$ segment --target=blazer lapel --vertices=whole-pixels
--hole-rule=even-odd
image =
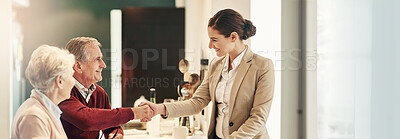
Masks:
[[[211,100],[215,100],[215,94],[216,88],[220,78],[221,78],[221,76],[224,64],[225,64],[226,58],[228,58],[228,56],[225,56],[222,61],[218,63],[217,67],[215,69],[217,70],[213,71],[209,71],[212,72],[213,72],[212,77],[213,78],[208,80],[210,80],[210,82],[209,86],[212,87],[209,89],[211,89],[210,93],[211,97]]]
[[[236,75],[231,91],[229,102],[229,115],[233,114],[232,113],[238,91],[242,83],[244,78],[252,64],[251,61],[253,57],[253,53],[251,52],[250,48],[247,48],[247,50],[244,55],[241,62],[240,63],[237,70]]]

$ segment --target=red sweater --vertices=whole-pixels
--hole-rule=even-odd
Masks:
[[[65,100],[59,104],[59,106],[63,113],[61,115],[61,121],[68,138],[73,139],[85,138],[86,139],[99,139],[99,130],[103,130],[105,137],[108,137],[108,134],[115,132],[117,128],[119,128],[118,132],[123,134],[122,129],[120,125],[125,123],[130,120],[134,119],[134,114],[131,108],[123,108],[111,109],[109,99],[103,88],[102,88],[96,84],[96,88],[90,98],[89,102],[87,103],[76,87],[73,87],[70,98]]]

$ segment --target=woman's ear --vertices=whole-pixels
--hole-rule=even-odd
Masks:
[[[79,61],[76,61],[74,65],[73,66],[74,71],[78,73],[82,73],[82,67]]]
[[[62,89],[64,87],[62,86],[64,82],[61,78],[62,78],[60,74],[59,76],[56,76],[55,81],[55,86],[58,88]]]
[[[237,40],[239,36],[238,36],[237,32],[232,32],[230,35],[230,37],[232,41],[233,42]]]

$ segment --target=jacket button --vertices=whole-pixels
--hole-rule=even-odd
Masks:
[[[233,122],[230,122],[229,125],[231,128],[233,126]]]

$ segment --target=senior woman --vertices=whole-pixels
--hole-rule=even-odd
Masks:
[[[12,125],[12,139],[40,138],[55,139],[67,138],[61,123],[60,118],[61,111],[58,106],[60,102],[70,97],[70,92],[74,84],[73,73],[74,56],[66,51],[56,47],[44,45],[38,48],[33,52],[25,73],[28,79],[34,88],[31,92],[31,96],[20,106],[15,115]]]

